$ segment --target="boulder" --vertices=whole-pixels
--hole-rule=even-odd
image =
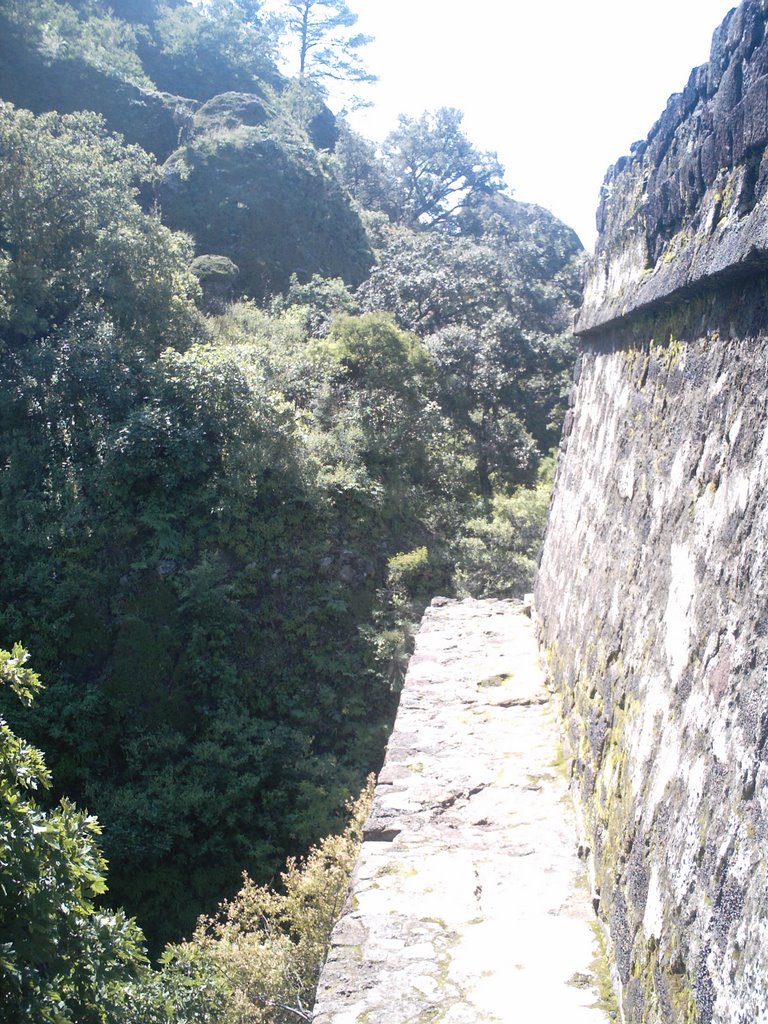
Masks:
[[[222,312],[228,300],[232,294],[235,283],[239,275],[239,268],[228,257],[217,255],[203,255],[198,257],[192,262],[190,269],[199,281],[203,295],[202,305],[209,312]]]
[[[338,181],[324,168],[321,155],[314,149],[305,133],[278,117],[261,122],[263,107],[258,100],[231,93],[210,100],[195,114],[186,144],[175,151],[164,165],[158,196],[164,220],[172,227],[192,233],[201,253],[219,252],[239,266],[238,291],[259,300],[287,288],[293,273],[303,282],[316,274],[340,278],[354,287],[364,279],[373,261],[362,223]]]

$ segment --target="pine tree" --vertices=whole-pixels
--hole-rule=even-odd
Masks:
[[[353,32],[359,17],[351,11],[345,0],[287,0],[288,12],[285,19],[286,28],[298,50],[298,72],[300,79],[318,82],[327,79],[346,82],[365,83],[375,81],[375,76],[368,72],[362,62],[361,48],[373,40],[371,36]]]

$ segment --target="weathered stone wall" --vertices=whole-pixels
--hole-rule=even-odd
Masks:
[[[745,0],[714,34],[710,63],[694,70],[683,92],[673,96],[646,141],[634,144],[631,156],[622,158],[606,175],[597,215],[600,240],[586,287],[579,329],[584,332],[695,286],[702,286],[718,275],[730,277],[751,273],[765,265],[768,252],[768,74],[768,38],[766,34],[768,0]]]
[[[685,94],[673,100],[647,142],[609,173],[600,213],[602,240],[590,272],[581,319],[583,345],[536,592],[541,636],[561,698],[592,851],[601,915],[612,936],[628,1024],[748,1024],[768,1021],[768,413],[768,275],[761,270],[768,220],[763,153],[768,134],[768,89],[767,3],[747,0],[715,35],[711,65],[694,73]]]

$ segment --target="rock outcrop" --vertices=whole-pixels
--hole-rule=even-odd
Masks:
[[[200,253],[217,252],[229,257],[239,268],[238,290],[259,300],[287,288],[294,273],[303,282],[315,274],[344,279],[348,284],[359,285],[370,269],[373,259],[363,226],[348,197],[301,128],[253,94],[229,93],[210,99],[193,115],[182,144],[165,163],[158,195],[163,218],[171,227],[192,233]]]
[[[38,114],[51,110],[67,113],[88,109],[101,114],[110,130],[121,134],[127,142],[140,145],[162,160],[178,147],[180,134],[190,122],[194,111],[201,105],[196,100],[140,87],[110,75],[83,60],[43,56],[20,29],[0,12],[0,96],[7,101]]]
[[[608,173],[599,212],[601,238],[588,278],[580,325],[583,343],[536,591],[541,634],[566,719],[574,781],[583,801],[603,917],[611,930],[627,1024],[745,1024],[768,1020],[768,418],[765,383],[768,366],[768,281],[763,270],[768,249],[768,3],[746,0],[715,33],[710,64],[693,72],[685,92],[673,98],[648,139]]]
[[[244,295],[261,300],[287,288],[294,273],[304,283],[315,274],[340,278],[354,286],[365,280],[374,260],[361,219],[327,160],[339,134],[335,117],[314,92],[288,81],[265,65],[258,76],[244,75],[238,92],[239,75],[223,61],[213,60],[207,74],[204,67],[188,68],[180,57],[171,58],[139,32],[136,75],[132,79],[102,64],[94,64],[82,46],[72,51],[61,40],[53,50],[41,45],[40,34],[0,11],[0,97],[34,113],[90,110],[102,115],[108,129],[151,152],[163,166],[159,186],[142,192],[145,205],[157,203],[164,223],[194,235],[198,256],[215,253],[229,258],[240,270],[227,296],[231,299]]]

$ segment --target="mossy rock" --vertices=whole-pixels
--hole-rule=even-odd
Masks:
[[[200,283],[203,295],[202,305],[208,312],[220,312],[233,291],[235,284],[240,272],[238,266],[226,256],[207,254],[196,258],[190,266],[190,270],[197,278]]]
[[[201,255],[194,260],[190,266],[192,273],[202,282],[213,281],[230,282],[239,275],[239,269],[236,264],[227,257],[218,255]]]
[[[257,126],[242,124],[227,129],[219,115],[216,129],[198,134],[166,162],[159,197],[163,218],[171,227],[192,233],[200,253],[221,253],[240,267],[238,291],[259,300],[288,288],[293,273],[303,283],[315,275],[340,278],[354,287],[367,277],[372,260],[364,229],[345,192],[322,165],[320,157],[304,133],[276,120]]]
[[[195,113],[189,127],[189,139],[208,132],[232,130],[240,126],[256,127],[264,124],[270,119],[270,114],[262,98],[252,93],[226,92],[213,97],[202,105]]]

